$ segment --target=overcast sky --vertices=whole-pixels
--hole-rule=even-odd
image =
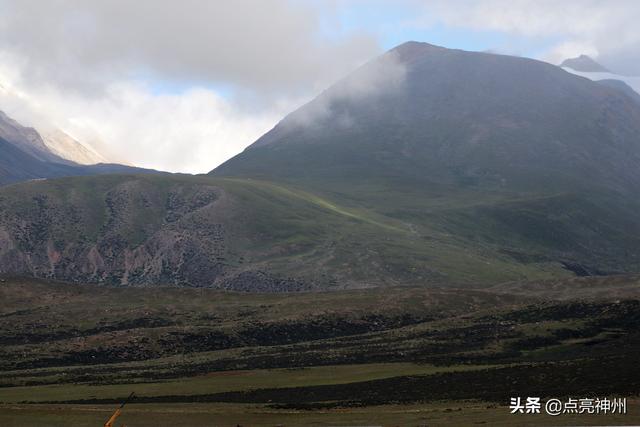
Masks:
[[[340,77],[372,57],[406,40],[425,41],[443,46],[527,56],[555,63],[585,52],[615,72],[640,75],[640,2],[633,0],[462,0],[458,1],[370,0],[235,0],[231,1],[188,0],[0,0],[0,86],[0,109],[20,120],[36,126],[54,125],[91,144],[113,160],[170,171],[207,172],[246,147],[288,113]]]

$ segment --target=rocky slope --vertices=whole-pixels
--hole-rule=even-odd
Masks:
[[[0,268],[6,272],[22,272],[35,276],[83,281],[127,284],[162,283],[201,283],[203,277],[212,278],[221,274],[225,254],[224,233],[217,215],[220,206],[226,204],[223,190],[214,187],[173,185],[164,194],[143,181],[124,179],[95,198],[90,194],[34,194],[30,200],[11,200],[23,206],[11,206],[20,211],[20,218],[7,214],[5,203],[0,224]],[[93,200],[78,202],[78,198],[87,196]],[[94,187],[86,191],[100,190]]]
[[[257,183],[237,183],[230,181],[165,175],[147,176],[115,176],[108,176],[33,182],[0,189],[0,275],[19,275],[71,281],[141,286],[158,285],[203,286],[248,291],[292,291],[328,284],[329,278],[311,278],[319,272],[309,262],[289,261],[289,256],[299,254],[299,247],[306,245],[299,233],[315,233],[317,244],[323,238],[321,229],[336,221],[334,228],[351,226],[337,215],[301,198],[287,194],[284,190]],[[301,218],[325,222],[322,226],[300,227]],[[307,276],[304,281],[294,278],[302,269]],[[276,268],[278,258],[285,267]]]

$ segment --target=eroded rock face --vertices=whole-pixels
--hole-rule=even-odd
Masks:
[[[132,285],[166,284],[196,286],[210,286],[228,270],[226,263],[227,249],[223,221],[232,204],[222,189],[205,185],[171,185],[168,189],[160,191],[139,180],[129,180],[119,184],[94,201],[97,205],[80,204],[75,200],[64,200],[46,195],[37,195],[24,202],[23,215],[5,213],[0,219],[0,273],[25,275],[62,280]]]

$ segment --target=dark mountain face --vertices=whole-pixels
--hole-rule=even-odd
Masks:
[[[0,111],[0,138],[13,145],[37,160],[71,164],[71,163],[53,154],[47,147],[38,132],[32,128],[23,126],[19,123],[5,114],[4,112]]]
[[[242,153],[211,172],[216,176],[240,176],[272,180],[302,187],[400,219],[416,229],[437,229],[455,238],[507,253],[525,263],[558,262],[587,265],[589,271],[612,272],[638,269],[640,242],[631,235],[640,232],[640,221],[635,214],[640,186],[640,105],[621,91],[569,73],[558,67],[530,59],[446,49],[412,41],[399,46],[350,75],[289,116]],[[598,248],[617,253],[615,260]]]
[[[563,61],[560,65],[560,67],[567,67],[580,72],[611,72],[606,68],[598,63],[590,57],[586,55],[580,55],[579,57],[567,59]]]
[[[360,69],[287,117],[249,148],[214,171],[214,175],[250,176],[302,182],[323,187],[328,181],[395,180],[404,185],[449,185],[501,190],[547,190],[564,191],[594,186],[626,192],[633,191],[640,185],[640,107],[619,92],[566,72],[555,66],[529,59],[445,49],[421,43],[407,43],[396,48]]]
[[[615,79],[603,79],[597,81],[598,83],[618,90],[622,92],[631,98],[640,105],[640,94],[634,90],[634,89],[625,82],[621,80]]]
[[[55,163],[49,163],[38,159],[26,153],[4,139],[0,138],[0,185],[7,184],[50,176],[54,176],[75,175],[73,166]]]

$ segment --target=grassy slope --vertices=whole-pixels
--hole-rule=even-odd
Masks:
[[[624,94],[542,62],[523,58],[444,49],[410,41],[363,66],[287,117],[243,152],[211,171],[212,176],[250,177],[304,189],[345,207],[361,208],[404,222],[420,241],[424,263],[433,265],[432,277],[442,273],[466,281],[488,281],[499,276],[556,274],[559,263],[578,264],[590,274],[640,271],[640,224],[637,201],[639,148],[638,106]],[[355,95],[351,90],[372,75],[384,76],[374,89]],[[389,58],[403,69],[403,77],[396,82],[385,73]]]
[[[117,229],[131,249],[143,243],[166,224],[162,220],[167,214],[167,195],[178,187],[185,198],[201,187],[224,189],[234,203],[219,213],[219,220],[228,232],[226,262],[234,269],[261,269],[286,277],[300,278],[323,287],[357,287],[381,285],[465,282],[469,283],[567,276],[558,260],[551,257],[533,262],[523,262],[501,252],[505,245],[500,241],[489,243],[478,237],[492,232],[490,225],[472,230],[470,221],[458,219],[474,212],[480,206],[499,206],[507,197],[497,194],[479,201],[462,194],[429,198],[390,193],[387,197],[388,209],[376,209],[368,202],[347,198],[337,193],[305,191],[295,186],[249,179],[175,176],[106,176],[83,178],[70,178],[10,186],[0,190],[0,207],[7,216],[30,220],[36,228],[43,227],[44,239],[50,238],[61,247],[70,242],[94,241],[110,225],[106,201],[108,192],[127,184],[133,193],[122,216],[127,220]],[[43,222],[42,197],[51,220]],[[525,251],[532,246],[525,240],[520,250]],[[406,200],[413,200],[407,207]]]
[[[434,265],[432,274],[454,275],[458,281],[488,281],[516,276],[538,278],[545,274],[562,277],[560,266],[565,263],[582,265],[592,274],[634,272],[640,268],[639,242],[636,231],[640,228],[635,212],[638,206],[628,198],[613,193],[595,192],[586,194],[581,190],[502,191],[438,183],[411,182],[397,177],[376,177],[362,181],[355,170],[351,175],[334,182],[331,177],[319,179],[267,177],[284,186],[305,189],[346,208],[362,209],[397,222],[412,231],[415,244],[419,246],[428,264]]]
[[[249,179],[177,176],[146,175],[69,178],[19,184],[0,189],[0,210],[7,219],[30,221],[30,237],[21,243],[25,248],[43,248],[50,239],[60,248],[70,242],[93,242],[114,228],[130,248],[136,248],[166,226],[168,195],[179,191],[182,198],[195,197],[200,188],[220,188],[229,196],[230,203],[207,215],[207,220],[222,223],[225,229],[226,267],[233,271],[260,269],[280,276],[301,279],[324,288],[363,287],[377,285],[440,283],[478,283],[569,275],[555,259],[544,259],[527,264],[501,252],[502,246],[498,243],[491,245],[473,236],[474,231],[453,223],[457,215],[472,214],[478,203],[502,203],[505,197],[497,194],[494,201],[477,201],[460,194],[454,197],[414,198],[416,216],[399,203],[408,196],[390,194],[387,198],[389,209],[381,210],[336,194],[306,191],[294,186]],[[117,229],[112,224],[107,204],[108,195],[126,186],[126,206],[118,208]]]
[[[565,263],[581,265],[591,274],[606,274],[635,271],[639,268],[637,249],[639,243],[635,233],[628,231],[638,229],[634,205],[620,202],[615,195],[604,196],[593,193],[587,199],[574,193],[532,193],[472,190],[439,185],[429,188],[395,187],[387,182],[361,184],[354,178],[332,185],[330,180],[317,186],[307,182],[268,184],[291,189],[318,205],[339,208],[336,212],[348,213],[350,217],[366,221],[371,225],[385,224],[387,230],[359,235],[342,232],[346,243],[350,243],[352,248],[364,243],[380,256],[379,262],[386,263],[378,274],[395,279],[396,283],[416,284],[421,281],[483,283],[521,278],[565,277],[573,274],[561,268]]]

